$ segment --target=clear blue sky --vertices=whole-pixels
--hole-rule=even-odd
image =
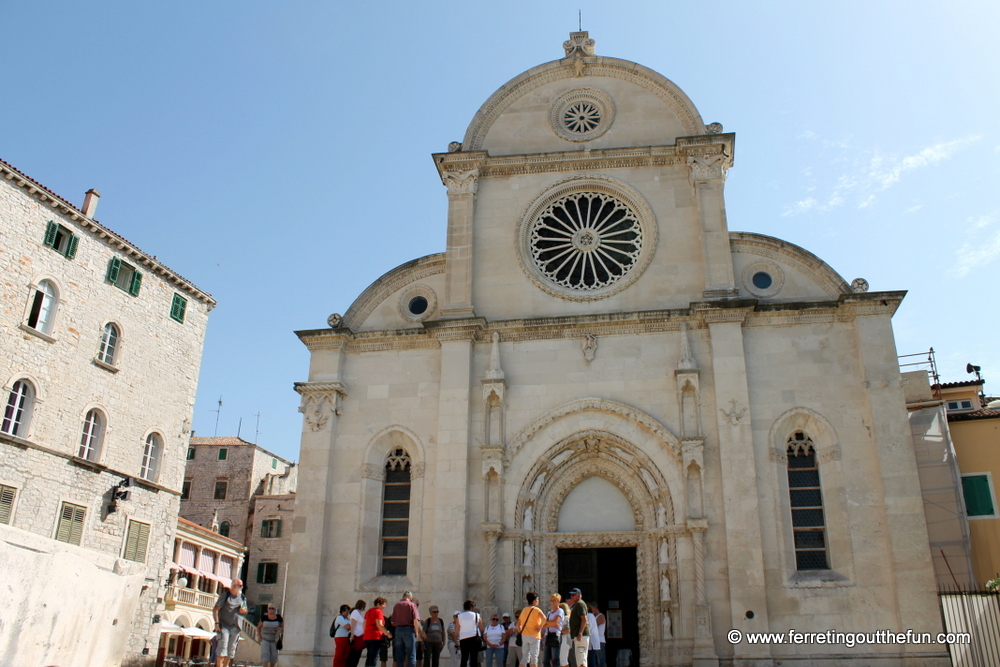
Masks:
[[[292,383],[307,378],[308,354],[292,331],[323,327],[330,312],[343,312],[367,285],[401,262],[444,249],[446,197],[429,156],[461,137],[477,109],[495,89],[527,68],[562,56],[561,42],[576,28],[578,7],[600,54],[633,60],[659,71],[683,88],[708,122],[717,121],[736,134],[736,159],[726,187],[730,228],[774,235],[812,250],[848,280],[864,276],[875,290],[910,290],[894,321],[900,354],[935,348],[944,381],[966,380],[965,363],[981,364],[992,393],[1000,393],[996,295],[1000,266],[1000,39],[1000,2],[592,2],[345,3],[341,2],[0,2],[0,41],[6,54],[0,103],[0,157],[79,205],[91,186],[102,192],[97,218],[210,293],[220,302],[210,318],[194,422],[199,435],[213,435],[218,397],[223,399],[218,435],[241,434],[282,455],[297,459],[301,419]]]

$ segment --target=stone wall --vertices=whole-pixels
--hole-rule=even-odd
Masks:
[[[0,436],[0,482],[17,490],[11,525],[52,541],[62,500],[86,507],[81,548],[116,558],[122,557],[129,518],[150,524],[149,542],[141,572],[142,585],[120,591],[134,597],[135,618],[119,618],[119,624],[133,629],[127,647],[114,660],[138,658],[143,647],[156,648],[159,630],[151,622],[156,609],[161,608],[167,561],[173,534],[208,313],[216,302],[178,275],[26,177],[4,166],[7,178],[0,180],[0,339],[0,376],[5,404],[15,381],[28,380],[36,391],[29,421],[16,437]],[[131,499],[118,504],[118,512],[108,513],[112,487],[128,477],[139,478],[146,439],[152,432],[162,437],[163,447],[155,473],[131,488]],[[57,298],[48,332],[27,326],[34,293],[43,279],[55,286]],[[106,421],[102,445],[90,462],[78,458],[84,419],[90,409],[100,410]],[[135,296],[107,281],[106,273],[113,257],[141,272],[142,285]],[[79,239],[73,258],[43,244],[51,221]],[[105,325],[113,322],[122,335],[112,364],[97,359]],[[86,618],[94,601],[75,594],[63,602],[65,618]],[[175,294],[187,300],[183,323],[169,317]],[[75,654],[77,639],[52,648],[52,656]],[[68,663],[73,658],[53,657],[49,660]]]

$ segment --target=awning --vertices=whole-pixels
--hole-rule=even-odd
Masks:
[[[168,621],[162,621],[161,624],[160,634],[182,634],[184,629],[182,627],[172,623]]]
[[[214,632],[206,631],[196,627],[192,627],[190,628],[183,628],[183,634],[184,636],[210,640],[216,636]]]

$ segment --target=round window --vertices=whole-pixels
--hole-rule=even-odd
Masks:
[[[585,142],[601,136],[610,128],[615,116],[615,106],[610,96],[598,89],[584,88],[569,91],[561,96],[550,109],[550,121],[553,131],[563,139],[574,142]]]
[[[427,310],[428,302],[424,296],[416,296],[411,299],[408,304],[409,311],[414,315],[421,315]]]
[[[518,228],[518,249],[522,267],[528,276],[537,286],[553,295],[573,300],[586,301],[607,297],[624,289],[637,279],[649,263],[657,245],[657,230],[653,213],[641,195],[622,182],[605,177],[582,179],[573,177],[542,194],[525,211]]]
[[[763,271],[759,271],[754,274],[752,278],[753,285],[759,289],[765,290],[771,287],[773,280],[770,274]]]

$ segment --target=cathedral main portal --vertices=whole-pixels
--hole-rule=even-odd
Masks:
[[[584,601],[589,603],[595,601],[606,619],[605,628],[608,667],[617,667],[619,650],[628,649],[631,653],[631,665],[639,664],[639,610],[636,547],[610,548],[558,549],[558,590],[564,596],[573,588],[580,588]]]

